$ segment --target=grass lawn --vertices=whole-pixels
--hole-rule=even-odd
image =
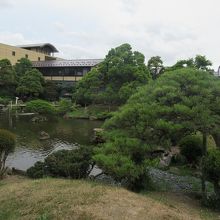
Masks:
[[[116,220],[123,219],[139,220],[146,219],[152,220],[157,219],[173,220],[179,219],[183,220],[210,219],[220,219],[219,214],[210,211],[206,209],[201,208],[198,201],[193,200],[185,196],[162,192],[152,192],[141,194],[132,193],[122,188],[108,186],[94,182],[73,180],[55,179],[49,178],[37,180],[32,180],[21,177],[13,176],[1,181],[0,187],[0,220],[13,220],[17,219],[28,220],[37,219],[41,220],[56,219],[80,219],[84,220],[89,219],[112,219]]]

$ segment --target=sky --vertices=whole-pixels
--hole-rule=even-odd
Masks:
[[[198,54],[205,55],[208,59],[212,61],[215,69],[220,65],[220,0],[111,0],[4,0],[0,0],[0,42],[13,45],[48,42],[54,44],[60,52],[57,56],[68,59],[89,58],[104,58],[109,50],[124,43],[129,43],[133,49],[141,52],[145,55],[146,61],[153,56],[160,56],[166,65],[173,65],[177,60],[190,58]]]

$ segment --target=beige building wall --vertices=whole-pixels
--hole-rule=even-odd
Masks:
[[[78,81],[82,79],[82,76],[45,76],[45,78],[44,76],[45,80],[60,81]]]
[[[31,61],[44,61],[47,59],[55,59],[55,57],[51,57],[42,53],[37,52],[24,49],[13,46],[8,45],[0,43],[0,60],[3,59],[9,59],[13,65],[17,63],[19,59],[23,58],[27,58]]]

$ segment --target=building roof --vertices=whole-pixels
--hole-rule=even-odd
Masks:
[[[58,52],[59,52],[54,45],[53,45],[49,43],[43,43],[39,44],[34,44],[22,45],[18,45],[17,47],[25,49],[36,48],[40,48],[49,47],[51,50],[51,52],[55,52],[53,53]]]
[[[91,67],[95,66],[103,61],[103,59],[77,59],[73,60],[57,60],[45,61],[41,61],[31,62],[33,63],[33,67],[81,67],[79,66],[87,67]]]

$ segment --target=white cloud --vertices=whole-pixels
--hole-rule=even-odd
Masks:
[[[12,0],[0,0],[0,9],[6,8],[10,7],[14,5],[14,1]]]
[[[25,39],[25,37],[20,33],[3,32],[0,32],[0,42],[7,44],[14,45],[23,44],[27,44],[32,43],[32,41]]]
[[[0,20],[5,20],[12,25],[7,25],[0,27],[0,32],[8,33],[2,37],[0,33],[0,41],[27,41],[27,40],[40,42],[40,38],[53,43],[62,51],[60,55],[69,58],[79,58],[83,57],[94,58],[104,57],[108,49],[119,45],[126,42],[131,44],[135,49],[145,54],[147,59],[155,55],[159,55],[164,59],[166,64],[172,64],[178,59],[192,57],[199,53],[204,54],[213,61],[216,67],[219,63],[220,33],[218,26],[220,22],[220,15],[219,11],[220,5],[220,0],[165,0],[91,0],[39,0],[35,3],[28,0],[21,0],[14,3],[16,9],[10,14],[0,15]],[[35,16],[39,19],[25,19],[25,16],[31,18]],[[34,27],[31,29],[24,29],[28,26]],[[8,2],[0,0],[0,7],[2,2]],[[23,34],[13,34],[17,32]]]

